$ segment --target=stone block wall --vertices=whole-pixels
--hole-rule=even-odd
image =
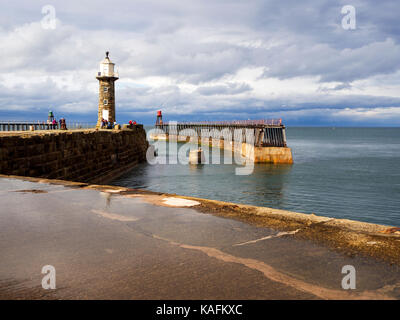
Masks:
[[[0,174],[37,177],[96,183],[105,183],[140,162],[146,161],[146,153],[148,144],[143,126],[138,125],[128,130],[86,130],[33,132],[15,133],[0,133]]]

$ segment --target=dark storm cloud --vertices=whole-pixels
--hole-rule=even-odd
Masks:
[[[351,50],[347,49],[337,51],[326,45],[316,44],[312,46],[307,46],[303,44],[298,46],[294,45],[281,46],[280,49],[270,53],[269,60],[271,62],[264,75],[270,77],[277,77],[282,79],[309,75],[310,76],[319,76],[321,82],[328,82],[332,81],[347,82],[363,79],[376,75],[393,73],[400,69],[400,46],[395,44],[394,40],[388,40],[384,42],[375,42],[362,47]]]
[[[123,44],[117,44],[112,41],[113,32],[120,38],[127,37],[127,41],[135,42],[135,34],[142,34],[148,50],[145,54],[134,47],[124,49],[126,63],[135,64],[155,75],[168,75],[194,82],[216,79],[246,66],[258,66],[266,68],[265,76],[284,78],[302,76],[320,76],[322,81],[353,81],[377,74],[394,72],[399,69],[398,47],[399,29],[396,18],[400,5],[391,1],[353,1],[359,15],[357,29],[350,31],[341,29],[341,8],[348,1],[294,1],[250,1],[246,2],[230,1],[136,1],[130,2],[117,0],[112,3],[108,1],[95,1],[82,3],[77,1],[54,1],[58,19],[65,25],[52,32],[39,30],[39,25],[31,26],[20,35],[17,31],[11,32],[7,43],[14,58],[10,67],[25,68],[34,61],[43,68],[51,69],[59,67],[71,69],[77,65],[87,68],[94,53],[107,45],[122,48]],[[6,22],[2,28],[16,27],[24,23],[37,22],[42,19],[40,8],[48,1],[19,1],[12,4],[0,14]],[[262,40],[265,44],[261,47],[243,46],[242,41]],[[99,41],[85,38],[86,34],[79,30],[95,30]],[[233,41],[227,41],[231,35]]]

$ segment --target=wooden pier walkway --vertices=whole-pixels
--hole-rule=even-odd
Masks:
[[[171,122],[164,124],[156,124],[155,127],[159,130],[159,134],[186,136],[191,137],[209,137],[215,139],[220,139],[241,142],[254,142],[254,147],[287,147],[285,127],[282,123],[280,119],[276,120],[254,120],[232,121],[195,122],[182,122],[184,123]]]

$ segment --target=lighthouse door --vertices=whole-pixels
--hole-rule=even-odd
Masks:
[[[109,110],[103,110],[102,113],[102,118],[108,121],[109,119]]]

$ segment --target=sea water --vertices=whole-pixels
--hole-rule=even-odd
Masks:
[[[162,192],[275,208],[338,218],[345,218],[382,224],[400,226],[400,128],[377,128],[287,127],[287,142],[293,153],[294,165],[255,164],[253,173],[249,175],[235,175],[236,164],[223,164],[223,150],[221,154],[221,164],[189,165],[180,163],[151,165],[147,163],[140,164],[131,171],[113,182],[113,184],[135,188],[142,188]],[[159,156],[174,156],[175,150],[160,146],[158,152]]]

